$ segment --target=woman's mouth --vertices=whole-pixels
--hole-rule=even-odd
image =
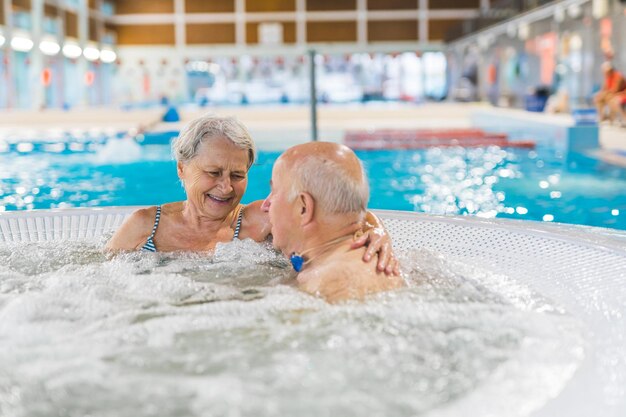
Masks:
[[[232,197],[223,197],[210,194],[207,193],[206,196],[213,201],[214,201],[221,204],[229,203],[232,199]]]

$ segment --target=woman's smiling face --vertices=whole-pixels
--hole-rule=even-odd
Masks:
[[[197,154],[193,159],[186,163],[178,162],[178,177],[183,181],[189,203],[193,205],[202,215],[215,219],[224,219],[239,203],[246,189],[249,158],[248,151],[239,148],[228,139],[220,137],[205,140],[200,144]]]

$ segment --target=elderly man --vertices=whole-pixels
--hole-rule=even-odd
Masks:
[[[375,264],[361,262],[365,250],[353,244],[363,229],[369,190],[367,180],[359,160],[349,148],[334,143],[314,142],[292,147],[279,157],[273,168],[270,194],[263,203],[262,209],[268,212],[270,221],[274,247],[290,258],[294,268],[298,273],[297,280],[299,288],[307,292],[321,296],[331,303],[352,298],[361,299],[370,294],[404,286],[404,280],[396,273],[388,276],[378,271]]]

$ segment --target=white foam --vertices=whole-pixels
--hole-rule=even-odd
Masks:
[[[0,408],[8,415],[30,416],[58,414],[134,416],[151,415],[245,416],[274,415],[411,416],[425,413],[435,415],[486,415],[494,410],[508,415],[524,415],[561,388],[582,356],[579,324],[552,302],[501,275],[465,264],[450,262],[434,252],[410,251],[402,258],[412,286],[405,290],[379,295],[364,303],[352,302],[331,306],[288,285],[291,274],[282,257],[266,246],[244,240],[218,246],[214,254],[129,254],[107,259],[99,251],[100,242],[0,245],[0,393]],[[502,412],[511,404],[519,405],[517,414]]]
[[[132,137],[124,137],[122,138],[111,138],[105,142],[102,146],[97,149],[94,162],[99,164],[114,163],[125,163],[137,161],[142,159],[142,148]]]

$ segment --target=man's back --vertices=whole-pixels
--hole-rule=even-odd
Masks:
[[[332,303],[349,299],[362,299],[371,294],[405,286],[405,282],[401,277],[393,275],[389,276],[382,272],[377,271],[375,263],[363,263],[362,258],[366,248],[350,249],[349,244],[345,244],[307,268],[298,275],[299,289],[320,296]]]

